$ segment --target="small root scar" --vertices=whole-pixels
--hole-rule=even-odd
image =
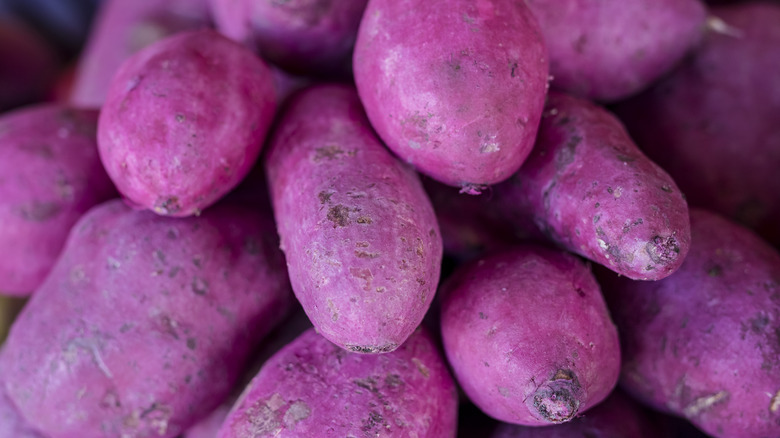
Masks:
[[[694,417],[709,409],[716,404],[729,398],[729,393],[726,391],[721,391],[717,393],[696,399],[683,410],[685,416],[689,418]]]

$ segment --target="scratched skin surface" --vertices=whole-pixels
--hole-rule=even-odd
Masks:
[[[603,282],[609,304],[619,328],[624,356],[621,377],[622,387],[655,409],[685,417],[712,437],[770,438],[780,436],[780,254],[747,229],[707,211],[692,208],[691,215],[693,245],[682,267],[668,278],[654,282],[633,281],[606,273]]]
[[[31,294],[42,282],[54,264],[66,240],[71,227],[90,208],[116,195],[116,191],[101,164],[95,139],[98,114],[96,110],[81,110],[53,104],[42,104],[6,113],[0,117],[0,247],[4,251],[0,261],[0,289],[3,293],[23,296]]]
[[[270,69],[249,50],[212,30],[200,30],[180,33],[149,46],[130,57],[113,78],[98,123],[98,144],[102,162],[121,194],[136,206],[152,210],[159,214],[181,217],[197,214],[214,203],[240,183],[250,170],[260,153],[276,109],[276,94]]]
[[[296,96],[287,107],[269,144],[266,159],[266,169],[277,226],[295,294],[314,325],[329,340],[349,350],[370,353],[391,351],[403,343],[421,322],[432,301],[438,283],[442,260],[442,241],[434,211],[417,175],[410,167],[399,161],[380,143],[370,126],[354,88],[346,86],[329,85],[310,88]]]
[[[682,193],[668,174],[644,155],[631,139],[618,119],[603,108],[584,100],[556,92],[550,92],[535,149],[525,164],[509,181],[494,188],[495,207],[524,227],[530,217],[551,240],[570,250],[630,278],[654,280],[668,276],[681,266],[690,245],[690,229],[687,205]]]
[[[599,287],[588,266],[574,255],[533,245],[521,245],[512,249],[487,255],[459,268],[442,287],[441,328],[444,348],[458,382],[468,396],[483,412],[501,421],[532,426],[542,426],[567,422],[605,399],[617,383],[620,361],[617,330],[610,317]]]
[[[247,208],[228,205],[218,206],[197,218],[177,219],[160,217],[150,212],[133,211],[117,199],[92,209],[77,223],[56,266],[17,319],[6,342],[0,362],[0,370],[8,395],[31,425],[54,438],[175,437],[219,405],[226,398],[240,374],[250,349],[285,315],[293,300],[272,220]]]
[[[419,329],[398,349],[387,354],[367,355],[347,352],[310,329],[270,359],[241,396],[219,433],[218,438],[347,437],[351,438],[378,437],[454,438],[456,434],[457,410],[457,392],[455,384],[435,343],[426,331]]]
[[[423,173],[445,184],[462,187],[465,192],[478,194],[483,187],[504,180],[517,170],[531,150],[543,107],[548,77],[547,53],[538,25],[523,1],[507,0],[454,0],[433,2],[426,0],[372,0],[368,5],[359,31],[353,58],[356,85],[371,122],[379,135],[392,151]]]
[[[603,101],[616,101],[640,91],[669,71],[699,42],[704,33],[707,10],[700,0],[526,0],[525,2],[537,18],[549,51],[550,61],[551,87],[588,99]]]

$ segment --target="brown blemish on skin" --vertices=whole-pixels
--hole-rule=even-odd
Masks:
[[[331,320],[335,322],[339,319],[339,316],[338,311],[332,301],[333,300],[327,299],[326,303],[328,308],[331,312]]]
[[[313,162],[319,162],[324,159],[331,161],[337,159],[341,159],[345,155],[350,157],[355,155],[357,153],[354,151],[343,151],[340,147],[333,145],[329,145],[315,149],[315,154],[313,158]]]
[[[30,205],[20,208],[20,214],[23,219],[32,222],[43,222],[57,215],[61,210],[61,206],[52,202],[32,202]]]
[[[355,256],[359,258],[364,258],[373,259],[379,257],[380,253],[370,253],[365,251],[355,250]]]
[[[722,273],[722,267],[718,265],[713,265],[707,270],[708,276],[713,277],[718,277],[723,274]]]
[[[418,370],[425,379],[429,378],[430,374],[430,372],[428,368],[417,358],[412,358],[412,361]]]
[[[319,200],[321,204],[329,203],[333,193],[325,192],[326,191],[322,191],[317,194]]]
[[[357,242],[356,242],[355,246],[359,248],[366,248],[370,246],[370,245],[368,242],[364,241],[359,241]]]
[[[198,277],[194,277],[192,281],[191,288],[193,292],[197,295],[202,296],[208,292],[209,288],[209,283],[204,280]]]
[[[373,222],[371,218],[366,216],[362,216],[358,218],[356,222],[359,224],[372,224]]]
[[[195,350],[197,347],[197,342],[195,338],[188,338],[186,342],[187,347],[191,350]]]
[[[337,205],[329,208],[327,216],[327,219],[334,223],[334,228],[339,227],[345,227],[349,222],[349,209],[341,204]]]
[[[179,201],[178,197],[174,196],[170,196],[164,197],[158,199],[155,204],[153,208],[154,212],[162,215],[171,214],[177,213],[181,208],[178,203]]]

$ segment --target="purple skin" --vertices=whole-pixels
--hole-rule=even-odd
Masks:
[[[765,438],[778,436],[780,421],[780,254],[747,229],[705,210],[691,209],[693,245],[682,267],[672,276],[656,282],[638,282],[610,275],[604,280],[606,294],[620,331],[624,355],[621,378],[623,388],[655,409],[684,417],[713,437]]]
[[[496,0],[434,2],[426,0],[372,0],[367,7],[359,32],[354,55],[354,71],[357,88],[372,125],[390,149],[421,172],[445,184],[461,187],[463,192],[477,194],[486,186],[508,179],[520,166],[531,151],[544,104],[548,75],[547,52],[536,20],[522,1]]]
[[[421,329],[410,336],[408,341],[392,353],[367,356],[345,351],[310,329],[270,359],[241,396],[219,433],[218,438],[309,437],[384,437],[455,438],[457,417],[457,390],[444,361],[431,337]]]
[[[78,110],[54,104],[43,104],[14,111],[0,115],[0,220],[0,247],[5,252],[0,260],[0,289],[6,294],[26,296],[32,293],[42,282],[54,264],[74,223],[91,207],[116,196],[116,191],[101,164],[95,140],[98,112],[91,110]]]
[[[341,73],[349,64],[359,25],[368,0],[210,0],[215,21],[220,32],[231,38],[259,51],[262,56],[270,62],[294,74],[318,76]]]
[[[250,170],[258,156],[275,113],[276,99],[270,70],[260,59],[243,47],[211,30],[202,30],[177,34],[145,48],[127,60],[114,77],[99,120],[98,139],[100,154],[107,171],[123,196],[133,205],[151,210],[158,214],[181,217],[195,215],[218,200],[238,184]]]
[[[210,19],[206,0],[103,0],[90,35],[79,61],[69,102],[75,106],[99,108],[104,103],[112,78],[125,60],[138,51],[152,43],[179,32],[208,26]]]
[[[780,247],[780,179],[777,174],[780,163],[780,73],[780,18],[780,4],[771,2],[746,2],[729,6],[712,7],[711,14],[726,23],[726,28],[708,33],[702,46],[671,75],[646,92],[618,106],[616,110],[641,148],[676,180],[691,205],[712,210],[752,228],[770,242]]]
[[[137,436],[174,437],[216,408],[228,395],[240,374],[251,348],[282,319],[294,300],[271,219],[250,209],[223,204],[196,218],[181,219],[165,218],[146,212],[132,211],[118,199],[92,209],[76,225],[56,266],[19,316],[11,330],[0,359],[0,368],[8,395],[31,425],[54,438],[103,438],[107,436]]]
[[[707,7],[699,0],[556,0],[526,0],[525,2],[537,18],[548,47],[550,60],[551,87],[585,98],[603,101],[615,101],[629,96],[643,89],[669,71],[697,44],[704,32]]]
[[[510,218],[520,218],[522,226],[531,217],[541,230],[562,247],[596,262],[632,279],[655,280],[668,276],[681,265],[690,245],[690,229],[687,204],[672,178],[642,153],[631,140],[617,118],[599,106],[561,93],[550,92],[535,148],[528,160],[510,181],[495,187],[495,204]]]
[[[38,432],[33,430],[19,414],[13,404],[6,395],[0,384],[0,437],[5,438],[47,438]]]
[[[373,132],[354,89],[347,86],[331,85],[309,88],[291,99],[268,147],[266,169],[278,230],[286,257],[293,290],[313,324],[327,339],[351,351],[372,353],[392,351],[404,342],[421,322],[432,301],[438,282],[442,260],[442,242],[434,211],[415,172],[392,156],[382,145]]]
[[[484,412],[500,421],[531,426],[538,426],[563,423],[586,411],[606,398],[617,382],[620,362],[617,332],[611,320],[597,283],[587,266],[573,255],[532,245],[523,245],[507,251],[490,255],[461,267],[443,286],[441,327],[445,351],[460,385],[471,400]]]
[[[569,423],[548,427],[535,427],[521,426],[503,423],[496,428],[490,438],[656,438],[665,436],[639,405],[621,392],[616,390],[611,393],[609,397],[582,416],[575,418]]]

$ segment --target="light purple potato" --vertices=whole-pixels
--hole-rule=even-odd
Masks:
[[[206,0],[103,0],[96,17],[84,50],[80,56],[69,101],[74,106],[99,108],[105,101],[112,78],[126,59],[143,48],[174,33],[210,26],[210,15]]]
[[[1,385],[0,386],[0,438],[46,438],[45,436],[34,430],[30,427],[24,419],[20,416],[12,402],[10,401]],[[1,380],[3,375],[0,375]]]
[[[551,82],[552,87],[585,98],[603,101],[616,101],[640,91],[671,70],[700,40],[704,32],[707,10],[701,0],[602,0],[598,1],[580,0],[525,0],[537,19],[549,50]]]
[[[756,1],[712,8],[713,24],[702,45],[673,73],[644,93],[616,107],[617,113],[626,124],[631,135],[648,156],[666,169],[686,195],[691,205],[712,210],[752,228],[780,248],[780,179],[777,174],[780,163],[780,76],[780,23],[780,3]]]
[[[657,438],[666,437],[664,430],[657,425],[642,407],[618,390],[614,390],[602,403],[597,405],[585,414],[576,418],[565,424],[543,427],[536,427],[522,426],[505,423],[500,424],[489,438]]]
[[[276,110],[276,98],[270,69],[249,50],[211,30],[179,33],[145,48],[128,59],[113,78],[106,102],[102,109],[98,129],[98,143],[103,164],[122,195],[135,205],[152,210],[158,214],[182,217],[198,214],[234,188],[247,174],[258,157]]]
[[[506,251],[490,254],[461,267],[442,287],[441,329],[444,348],[457,380],[467,395],[483,412],[500,421],[531,426],[541,426],[567,422],[604,400],[617,383],[620,361],[617,330],[611,320],[598,285],[587,265],[571,254],[532,245],[522,245]]]
[[[391,353],[369,356],[345,351],[310,329],[270,359],[241,396],[219,433],[218,438],[307,437],[335,436],[342,437],[389,437],[454,438],[456,433],[457,409],[457,390],[444,361],[431,337],[421,328],[410,336],[407,342]]]
[[[534,151],[520,170],[507,182],[495,187],[493,201],[503,216],[517,222],[522,230],[530,219],[551,239],[564,248],[596,262],[632,279],[655,280],[668,276],[681,265],[690,245],[690,227],[686,200],[670,176],[644,155],[633,142],[618,119],[606,110],[587,101],[552,91],[548,98]]]
[[[285,315],[293,300],[272,220],[246,207],[219,205],[197,218],[178,219],[161,217],[150,212],[133,211],[117,199],[91,209],[75,226],[54,269],[16,320],[0,357],[0,371],[7,394],[31,425],[54,438],[99,438],[120,436],[169,438],[176,436],[225,401],[240,374],[251,348]]]
[[[304,90],[290,101],[271,139],[266,159],[266,171],[282,249],[285,253],[293,290],[313,324],[327,339],[351,351],[371,353],[392,351],[402,344],[421,322],[432,301],[437,287],[442,260],[442,242],[434,211],[416,173],[391,155],[382,145],[373,132],[354,89],[348,86],[324,85]]]
[[[682,267],[668,278],[654,282],[639,282],[608,275],[603,282],[606,295],[620,332],[623,351],[621,386],[637,398],[655,409],[686,418],[709,435],[720,438],[762,438],[778,436],[780,432],[780,255],[751,231],[710,212],[692,208],[691,213],[693,245]]]
[[[256,50],[268,61],[292,73],[318,76],[338,74],[348,70],[358,28],[367,0],[209,0],[217,27],[223,34]]]
[[[393,152],[425,174],[445,184],[461,187],[464,192],[478,194],[484,187],[507,179],[518,169],[531,150],[541,115],[548,78],[547,52],[538,25],[524,2],[508,0],[455,0],[435,2],[423,0],[370,0],[358,34],[353,61],[355,81],[367,114],[378,134]]]
[[[4,249],[0,261],[0,291],[6,294],[26,296],[32,293],[42,282],[54,264],[66,240],[71,227],[87,209],[117,195],[116,191],[100,162],[95,138],[98,112],[93,110],[79,110],[56,104],[41,104],[5,113],[0,118],[0,248]]]

